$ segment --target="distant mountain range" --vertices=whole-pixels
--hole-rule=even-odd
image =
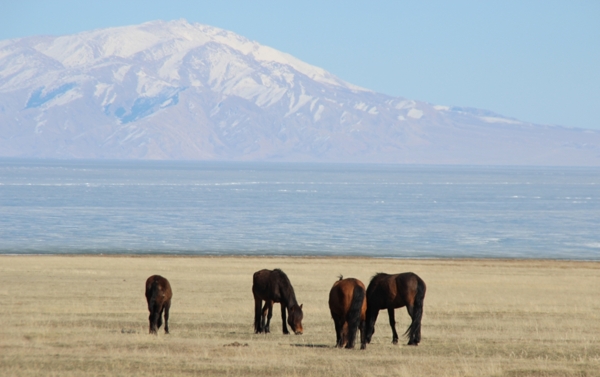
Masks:
[[[483,110],[442,106],[376,93],[345,82],[324,70],[225,30],[180,20],[171,22],[156,21],[133,26],[103,29],[58,37],[40,36],[0,41],[0,157],[115,159],[353,162],[440,164],[572,165],[600,165],[600,131],[530,124]]]

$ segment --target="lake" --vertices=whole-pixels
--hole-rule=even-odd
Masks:
[[[104,161],[61,161],[0,159],[0,254],[65,254],[82,253],[284,255],[339,255],[414,258],[438,257],[600,259],[600,168],[441,166],[330,164]]]

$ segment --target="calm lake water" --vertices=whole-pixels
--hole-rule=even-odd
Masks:
[[[120,162],[0,160],[0,253],[140,253],[270,255],[359,255],[389,257],[470,257],[600,259],[600,168],[484,167],[373,165],[147,162]]]

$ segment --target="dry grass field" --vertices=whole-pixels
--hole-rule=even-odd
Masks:
[[[86,256],[0,256],[0,376],[15,376],[344,376],[600,376],[600,262],[485,260],[402,260],[355,258],[187,257]],[[381,312],[373,339],[365,351],[336,349],[334,327],[327,306],[328,292],[339,274],[360,279],[366,284],[375,272],[401,272],[414,271],[427,282],[421,345],[415,347],[392,345],[386,312]],[[281,268],[287,273],[304,308],[304,336],[282,335],[279,305],[275,307],[271,335],[253,335],[252,273],[261,268]],[[152,274],[161,274],[169,279],[174,292],[169,336],[161,329],[158,336],[149,335],[144,288],[145,279]],[[398,331],[402,334],[410,322],[405,308],[397,310]]]

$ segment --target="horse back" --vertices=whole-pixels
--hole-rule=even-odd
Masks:
[[[264,269],[254,273],[252,290],[253,294],[256,299],[267,300],[278,302],[282,302],[282,300],[287,300],[291,297],[295,298],[293,288],[286,274],[282,271],[278,269],[272,270]]]
[[[367,289],[367,300],[371,303],[368,305],[373,305],[379,309],[392,308],[399,308],[413,303],[417,293],[419,285],[419,281],[424,285],[423,281],[415,274],[411,272],[407,272],[392,275],[383,273],[376,274],[372,279]]]
[[[360,316],[361,320],[364,320],[367,306],[365,292],[366,290],[364,285],[360,280],[353,278],[348,278],[344,279],[341,279],[335,282],[330,292],[329,301],[329,305],[332,316],[340,318],[344,317],[347,313],[351,311],[351,308],[356,297],[362,297],[360,305]]]

